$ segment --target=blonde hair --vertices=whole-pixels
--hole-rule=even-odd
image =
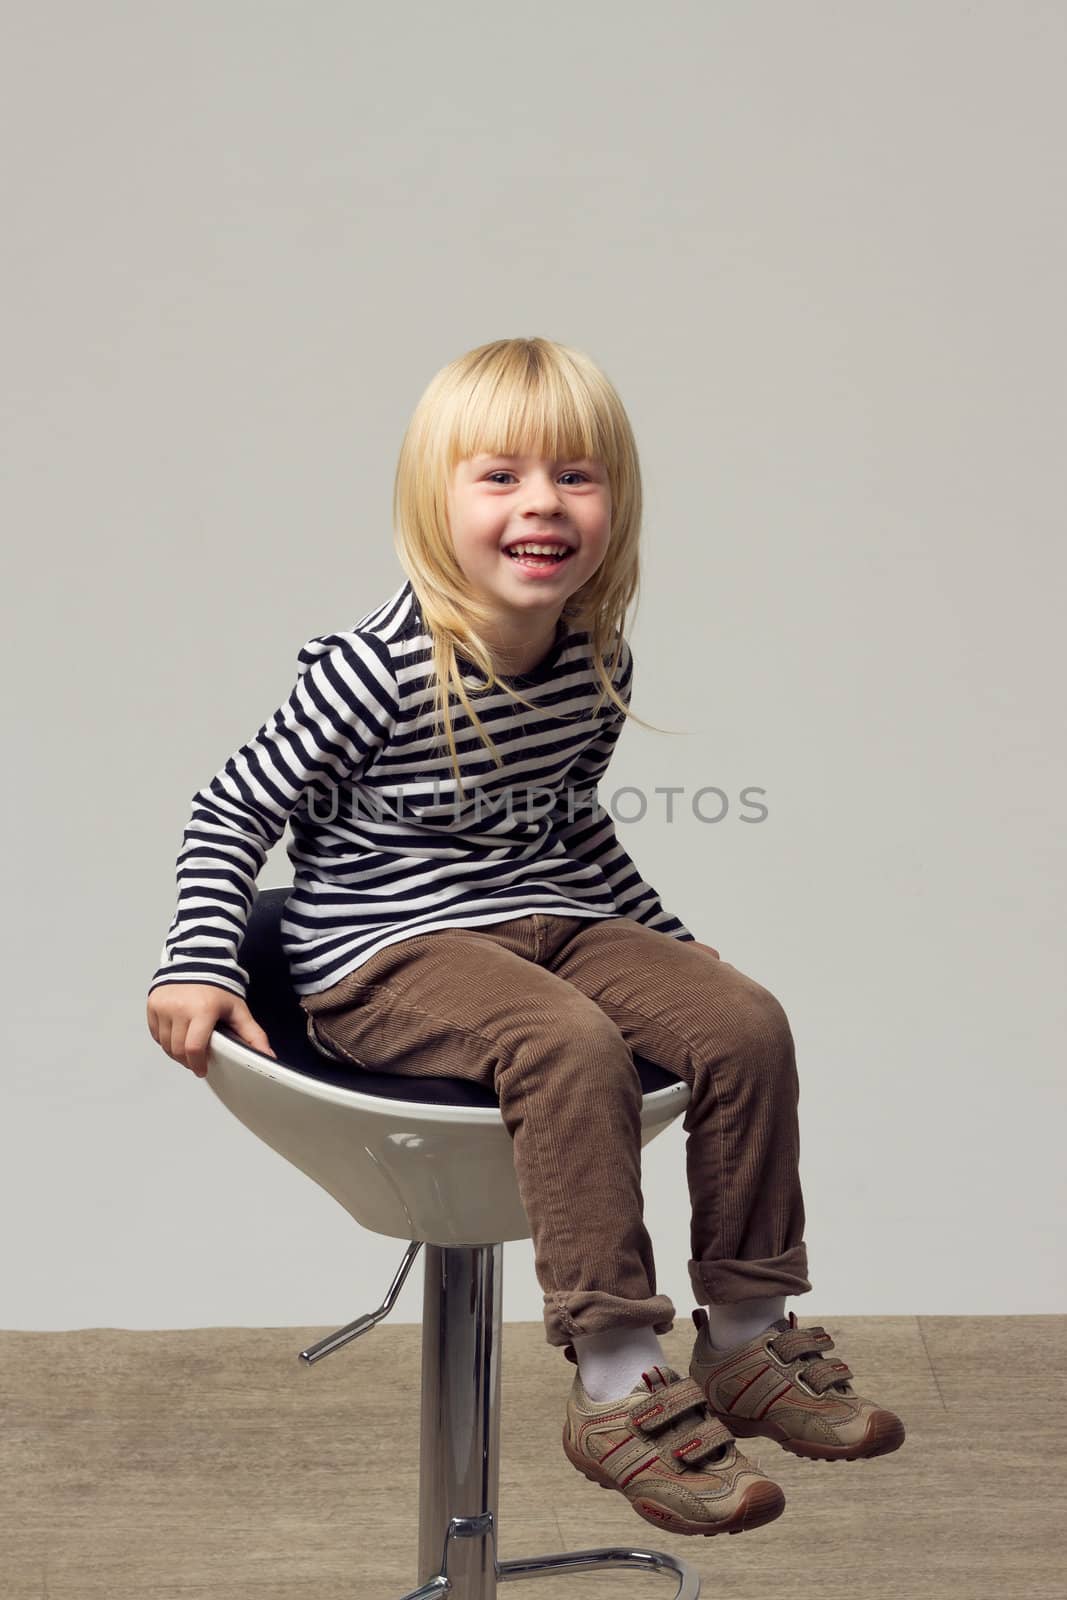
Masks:
[[[456,658],[457,645],[486,677],[481,694],[498,688],[533,710],[537,706],[497,677],[483,630],[492,626],[493,610],[472,593],[455,555],[448,516],[448,493],[457,463],[482,452],[558,459],[590,457],[603,461],[611,493],[612,521],[607,551],[596,573],[564,603],[562,614],[570,626],[590,633],[593,663],[602,688],[595,710],[609,697],[627,716],[633,715],[615,690],[613,679],[621,656],[626,612],[639,587],[639,539],[642,510],[642,489],[637,450],[630,423],[616,390],[592,360],[580,352],[545,338],[500,339],[474,349],[442,368],[423,392],[404,435],[396,471],[393,500],[394,537],[398,558],[419,601],[431,639],[435,718],[450,751],[457,784],[462,786],[452,722],[452,692],[456,694],[498,767],[504,763],[472,706]],[[602,658],[614,647],[607,671]]]

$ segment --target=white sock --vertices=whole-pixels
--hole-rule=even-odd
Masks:
[[[582,1385],[589,1398],[595,1401],[605,1401],[625,1397],[640,1382],[642,1372],[658,1364],[664,1369],[667,1364],[658,1337],[650,1326],[645,1327],[612,1329],[571,1340],[577,1360]]]
[[[724,1350],[746,1343],[769,1328],[773,1322],[785,1316],[785,1297],[749,1298],[738,1303],[709,1305],[704,1308],[708,1318],[708,1332],[714,1348]]]

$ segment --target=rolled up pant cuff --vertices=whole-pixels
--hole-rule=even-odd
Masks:
[[[551,1345],[566,1348],[570,1360],[576,1359],[568,1342],[574,1338],[622,1328],[652,1327],[657,1334],[670,1332],[674,1326],[675,1306],[668,1297],[659,1295],[633,1300],[598,1291],[547,1293],[544,1298],[544,1318],[547,1342]]]
[[[779,1256],[762,1260],[689,1261],[689,1273],[694,1297],[698,1305],[734,1303],[748,1299],[773,1295],[794,1296],[810,1291],[812,1287],[807,1275],[808,1269],[806,1245],[801,1243]]]

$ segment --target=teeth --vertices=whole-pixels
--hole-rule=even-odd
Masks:
[[[544,554],[555,555],[567,553],[567,547],[555,545],[524,543],[510,547],[509,554]]]

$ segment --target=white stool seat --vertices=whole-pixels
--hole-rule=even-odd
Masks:
[[[516,1181],[511,1139],[498,1107],[385,1098],[360,1088],[360,1069],[353,1066],[351,1087],[275,1061],[238,1040],[228,1029],[218,1027],[212,1037],[207,1080],[212,1091],[246,1127],[326,1190],[365,1228],[388,1237],[456,1245],[528,1239],[530,1230]],[[689,1098],[689,1085],[677,1081],[644,1094],[642,1110],[642,1144],[648,1143],[684,1110]],[[329,1059],[319,1056],[328,1072]]]
[[[513,1241],[531,1236],[515,1175],[511,1140],[492,1090],[459,1079],[391,1077],[335,1062],[314,1047],[307,1036],[307,1019],[291,986],[287,969],[278,970],[280,921],[287,890],[266,890],[259,893],[246,932],[241,961],[250,975],[248,1003],[279,1057],[277,1061],[242,1042],[225,1026],[212,1034],[207,1084],[244,1125],[333,1196],[363,1227],[386,1236],[449,1245]],[[689,1085],[641,1058],[634,1058],[643,1089],[641,1136],[646,1145],[689,1105]]]

